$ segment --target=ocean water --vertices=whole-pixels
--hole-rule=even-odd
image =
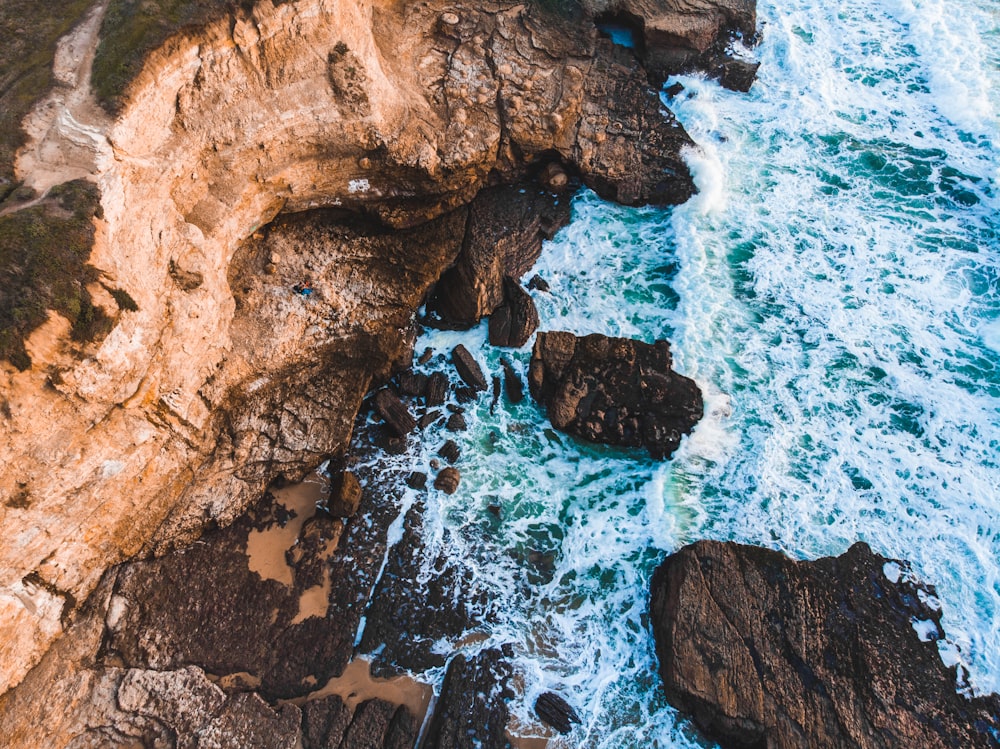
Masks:
[[[669,104],[701,147],[688,154],[701,194],[674,209],[625,209],[584,193],[574,200],[574,221],[547,245],[537,271],[551,283],[551,293],[534,293],[545,328],[671,340],[677,369],[698,381],[706,396],[706,416],[672,461],[662,464],[635,453],[587,445],[554,431],[531,399],[513,407],[503,399],[491,415],[488,397],[469,410],[470,429],[460,436],[462,485],[452,497],[432,491],[424,524],[430,559],[441,548],[472,573],[502,613],[483,629],[490,644],[513,643],[525,699],[511,705],[531,735],[531,704],[541,691],[556,690],[574,704],[584,723],[554,747],[702,747],[689,725],[662,698],[646,616],[649,575],[663,556],[700,537],[761,544],[803,559],[839,553],[861,539],[886,556],[909,559],[917,576],[936,585],[949,639],[940,646],[945,657],[964,666],[968,691],[1000,691],[1000,43],[1000,12],[992,0],[792,0],[779,4],[760,1],[763,42],[750,54],[763,64],[750,94],[732,93],[697,77],[680,77],[686,91]],[[524,374],[531,348],[506,353],[486,346],[485,325],[464,333],[432,332],[417,343],[444,354],[464,342],[492,375],[504,355]],[[442,433],[404,460],[426,469]]]

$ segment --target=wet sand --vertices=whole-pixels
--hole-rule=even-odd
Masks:
[[[296,514],[283,526],[276,524],[264,530],[251,532],[248,537],[247,548],[250,570],[257,573],[264,579],[272,579],[291,586],[293,582],[293,571],[286,561],[285,553],[293,547],[305,522],[316,514],[316,505],[326,493],[327,483],[318,473],[312,473],[302,482],[271,490],[277,503]]]
[[[326,685],[304,697],[290,702],[300,705],[307,701],[331,695],[338,695],[352,710],[364,701],[375,698],[381,699],[396,705],[405,705],[416,718],[419,723],[423,722],[433,695],[432,685],[418,681],[410,676],[402,676],[385,679],[373,677],[370,672],[370,663],[362,658],[355,658],[347,667],[342,675],[331,679]]]

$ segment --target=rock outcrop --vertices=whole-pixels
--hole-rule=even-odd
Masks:
[[[24,372],[0,364],[0,533],[0,692],[17,683],[46,650],[110,565],[138,554],[163,553],[195,538],[206,526],[230,524],[278,474],[295,480],[325,457],[343,451],[362,395],[410,356],[413,312],[430,286],[468,244],[469,203],[486,185],[511,182],[554,161],[606,197],[630,204],[684,201],[695,189],[680,151],[692,142],[661,101],[633,56],[598,37],[591,16],[554,14],[534,5],[299,0],[293,3],[246,3],[204,28],[187,28],[149,55],[114,122],[98,116],[87,124],[87,159],[71,165],[101,187],[102,213],[90,262],[108,287],[126,292],[135,304],[101,342],[83,347],[70,341],[64,320],[56,314],[26,342],[34,366]],[[38,154],[59,152],[57,139],[73,136],[50,128],[33,135],[17,168],[29,188]],[[96,304],[116,309],[100,282],[87,287]],[[316,218],[274,217],[323,207],[335,211]],[[306,298],[291,288],[311,276],[316,291]],[[59,163],[46,163],[43,190],[58,176]],[[563,182],[547,172],[546,189],[559,188]]]
[[[513,696],[507,684],[511,676],[510,668],[501,649],[489,649],[471,657],[460,654],[451,660],[448,666],[438,705],[422,745],[428,749],[508,749],[510,744],[505,734],[509,711],[505,700]]]
[[[504,281],[504,302],[494,310],[489,322],[489,342],[494,346],[518,348],[524,346],[537,329],[540,323],[538,311],[530,294],[518,283],[508,276]]]
[[[933,589],[911,581],[904,564],[877,556],[864,544],[856,544],[841,556],[799,563],[771,550],[702,540],[667,558],[653,577],[650,616],[665,687],[670,703],[690,714],[706,734],[728,747],[976,747],[996,747],[1000,720],[1000,699],[996,696],[969,698],[956,693],[956,670],[941,663],[937,642],[944,635]]]
[[[661,81],[669,75],[699,69],[720,78],[723,85],[743,91],[748,90],[759,65],[733,56],[729,51],[730,45],[738,39],[749,45],[756,39],[756,2],[752,0],[611,0],[605,18],[614,19],[632,28],[638,38],[637,51],[654,79]]]
[[[652,345],[637,341],[594,334],[581,338],[566,332],[538,333],[529,369],[529,385],[532,396],[546,408],[553,427],[593,442],[633,447],[645,447],[654,458],[667,458],[678,448],[682,436],[690,432],[704,413],[701,393],[694,381],[673,371],[669,343],[661,340]]]

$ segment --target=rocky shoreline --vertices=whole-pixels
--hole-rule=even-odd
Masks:
[[[372,18],[357,14],[344,39],[280,4],[241,11],[192,37],[180,34],[151,56],[110,139],[130,171],[96,158],[92,169],[110,207],[94,255],[139,300],[134,315],[84,353],[29,340],[30,367],[5,373],[5,531],[78,512],[89,530],[70,554],[62,536],[26,542],[2,558],[12,636],[4,648],[0,732],[11,746],[382,747],[508,747],[510,704],[522,698],[505,643],[483,643],[495,610],[460,567],[422,547],[421,516],[434,492],[454,493],[461,485],[460,450],[450,438],[437,447],[433,475],[372,468],[439,424],[452,433],[466,429],[464,405],[479,399],[522,399],[524,384],[511,364],[489,373],[463,345],[432,362],[432,375],[409,370],[419,323],[462,330],[488,317],[492,346],[522,348],[537,332],[539,316],[524,281],[547,239],[568,222],[571,196],[582,184],[621,204],[677,204],[695,192],[682,151],[694,145],[655,90],[670,73],[701,69],[736,90],[748,90],[757,68],[731,50],[756,34],[753,2],[717,0],[700,5],[624,0],[602,8],[425,3],[405,11],[381,5],[375,15],[399,34],[391,43],[413,66],[426,100],[399,94],[410,82],[387,57]],[[763,550],[701,541],[667,558],[653,580],[650,616],[668,698],[711,738],[729,746],[997,746],[1000,706],[995,696],[968,699],[955,692],[956,676],[911,626],[916,619],[942,628],[927,588],[885,577],[888,561],[857,545],[840,558],[800,564]],[[527,384],[555,428],[590,442],[645,449],[655,459],[667,459],[702,416],[698,385],[673,371],[669,344],[543,331],[536,336]],[[73,482],[74,460],[44,466],[47,446],[25,437],[38,404],[68,431],[82,418],[97,429],[87,464],[118,483]],[[241,140],[253,118],[226,98],[231,89],[262,100],[300,85],[301,113],[323,105],[336,112],[334,135],[307,116],[284,131]],[[166,183],[179,220],[148,241],[123,220],[160,158],[181,169]],[[440,694],[424,715],[379,680],[432,668],[444,673]],[[275,495],[324,461],[332,461],[328,496],[293,507]],[[137,111],[156,95],[155,76],[180,81],[157,146]],[[532,707],[540,722],[570,733],[581,717],[557,694],[545,692]],[[319,69],[277,70],[296,48],[282,36],[290,28],[328,53]],[[134,277],[138,271],[115,253],[132,238],[159,271],[160,285]],[[224,50],[235,47],[265,74],[248,83],[233,71]],[[366,696],[339,681],[365,657],[370,664]],[[624,25],[638,41],[629,51],[597,31],[604,24]],[[115,349],[146,338],[163,344],[152,359]],[[530,551],[522,563],[544,576],[545,552]],[[35,501],[60,480],[76,489],[56,512],[67,491]],[[198,120],[212,106],[225,111],[214,123]],[[126,439],[147,447],[111,456]],[[320,15],[351,4],[314,2]],[[181,70],[193,55],[200,57],[194,79]],[[134,492],[131,506],[101,499]],[[403,486],[416,490],[418,500],[405,503]],[[267,564],[254,552],[269,544]]]

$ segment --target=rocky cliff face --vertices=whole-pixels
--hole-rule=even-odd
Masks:
[[[344,449],[357,403],[374,378],[383,377],[409,354],[413,309],[460,250],[467,204],[486,183],[511,180],[545,162],[560,160],[603,195],[627,203],[683,201],[694,190],[680,151],[693,144],[646,83],[646,74],[630,54],[599,38],[589,15],[555,16],[533,6],[484,3],[301,0],[279,4],[264,2],[198,30],[176,36],[149,57],[116,121],[94,113],[86,96],[51,97],[18,164],[23,180],[43,190],[60,176],[88,176],[101,188],[103,212],[91,261],[109,287],[125,290],[137,304],[101,343],[83,347],[68,340],[66,322],[56,314],[26,342],[34,366],[23,373],[0,364],[0,693],[17,683],[61,632],[108,566],[128,557],[175,548],[210,526],[231,523],[277,474],[298,479],[321,459]],[[66,65],[89,66],[89,53],[76,38]],[[338,213],[273,222],[277,215],[325,208]],[[309,274],[317,291],[305,299],[290,287]],[[114,305],[103,285],[88,289],[98,304]],[[410,231],[386,238],[386,227]]]

